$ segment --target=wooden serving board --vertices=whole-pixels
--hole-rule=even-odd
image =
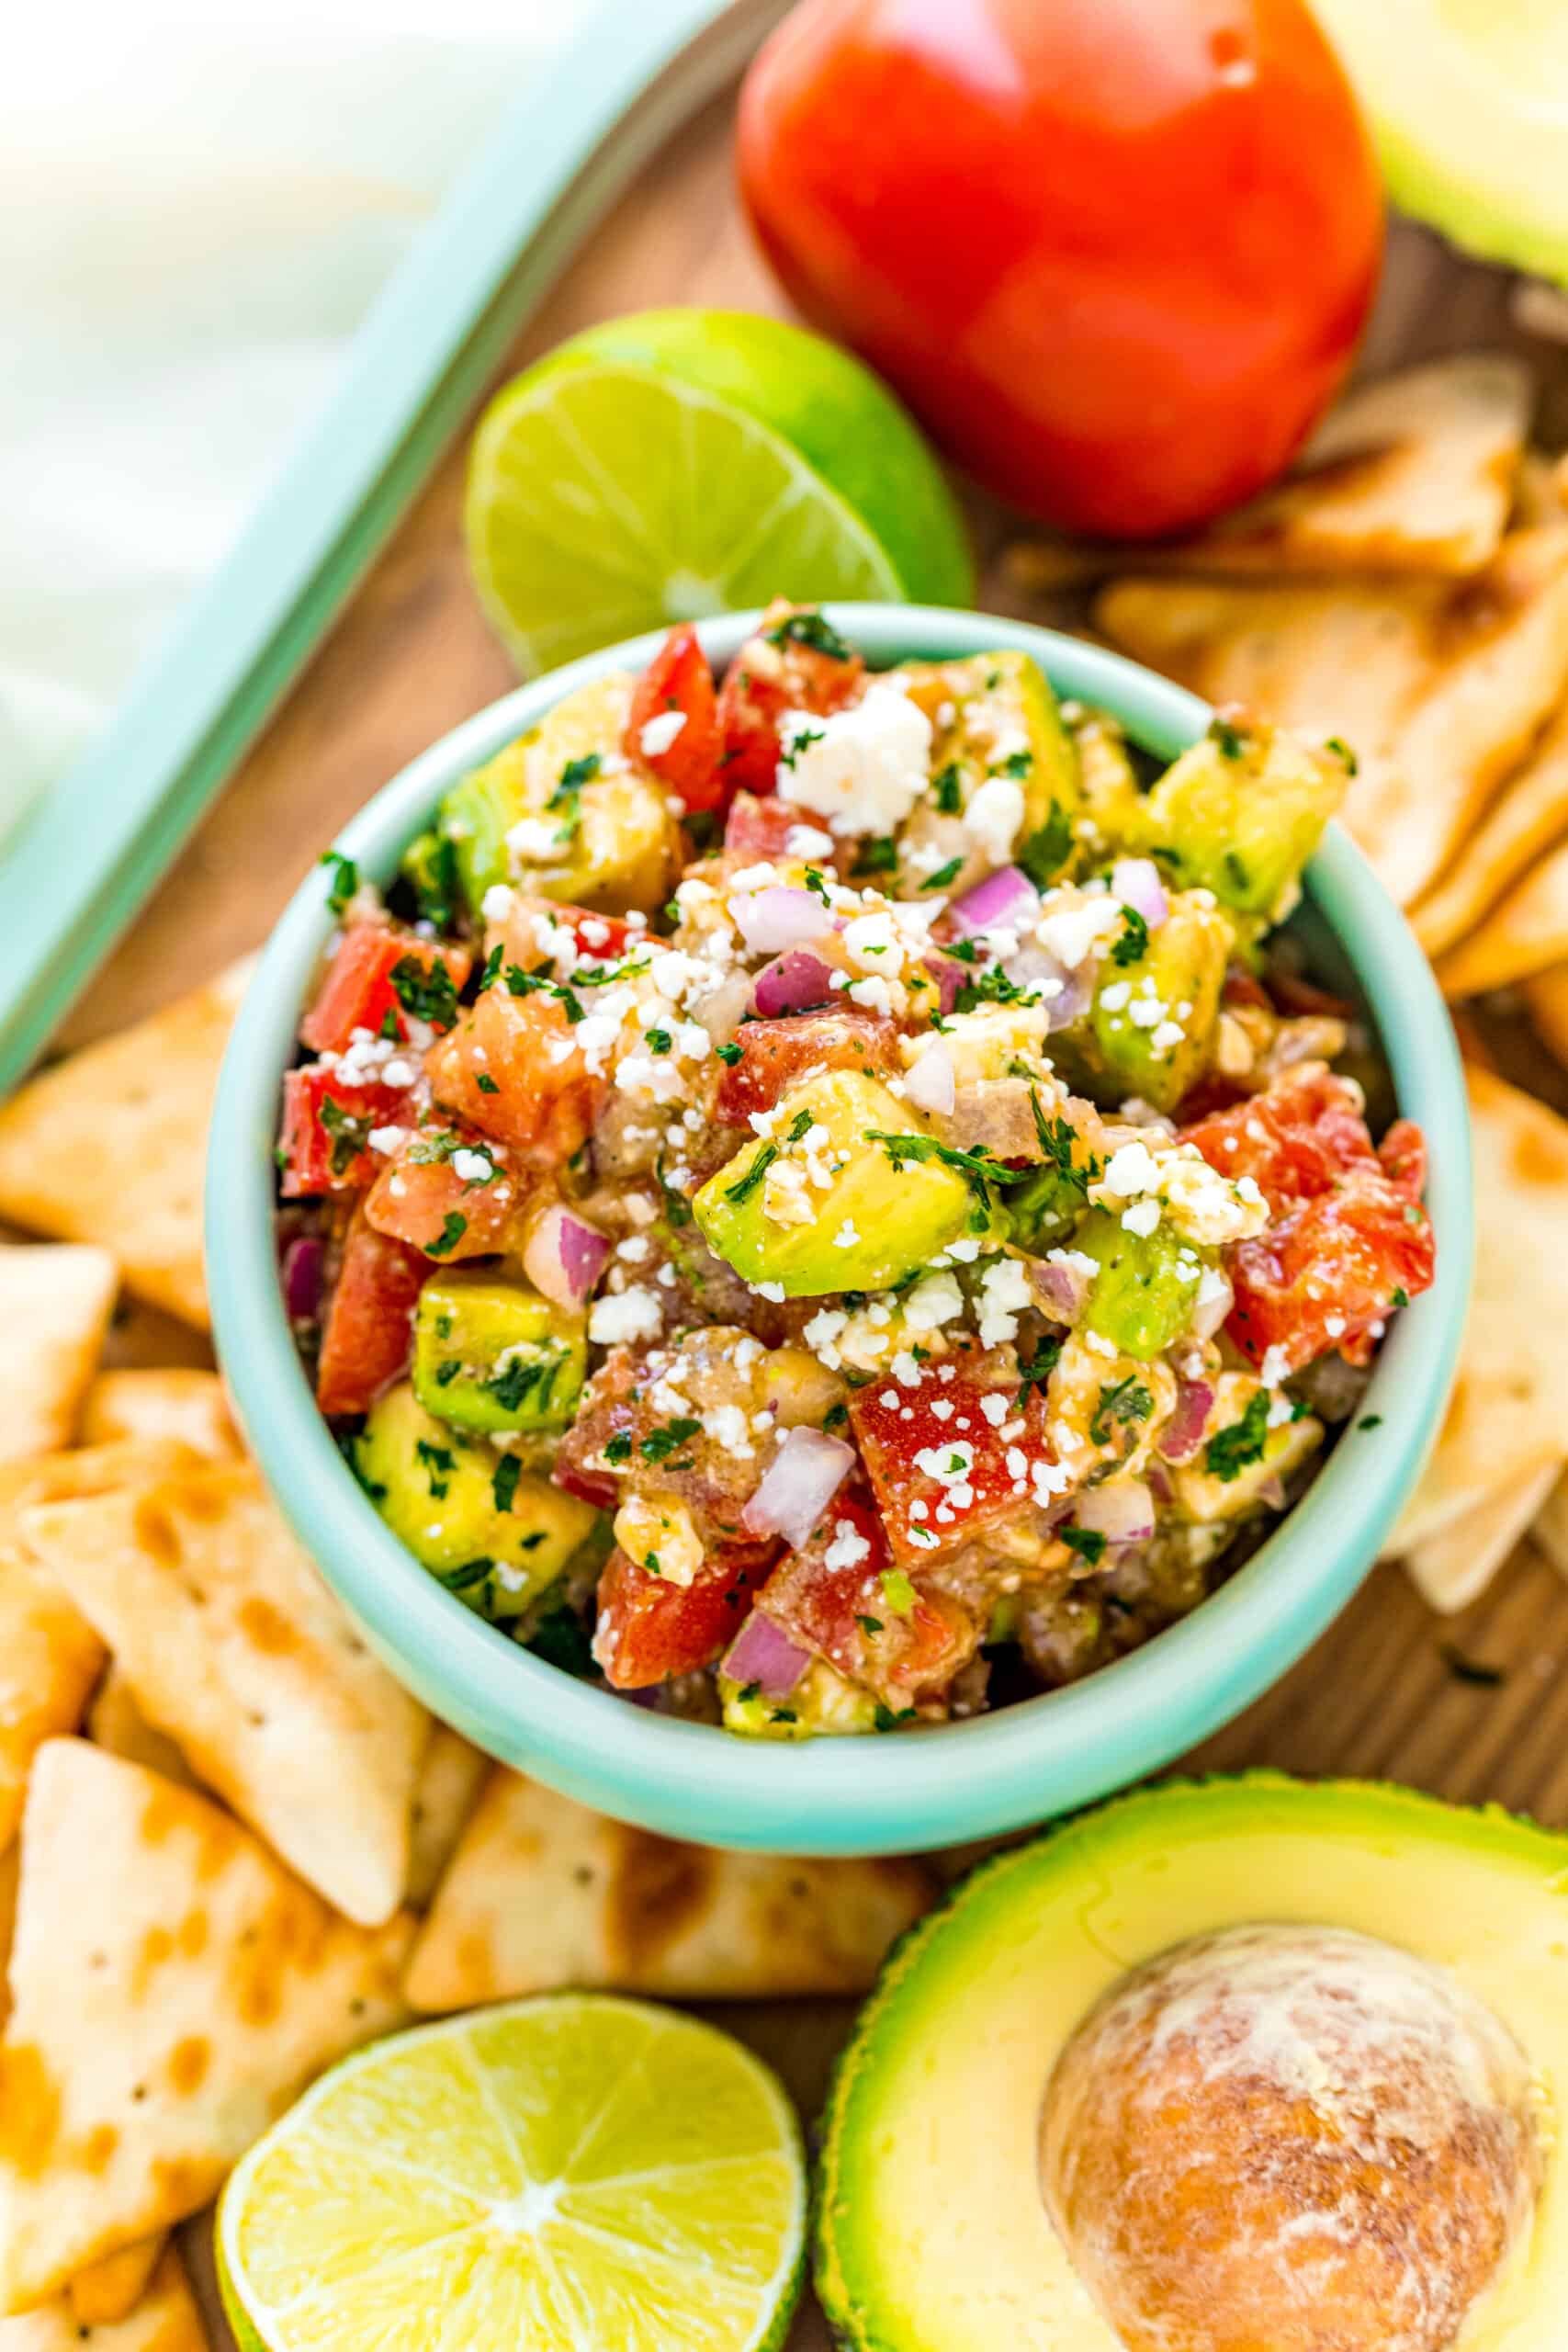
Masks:
[[[281,907],[341,823],[417,751],[515,682],[468,588],[458,523],[464,448],[453,448],[367,581],[144,914],[64,1024],[59,1043],[76,1045],[152,1010],[264,937]],[[1488,1800],[1568,1824],[1568,1588],[1527,1544],[1480,1601],[1457,1620],[1434,1619],[1394,1566],[1379,1567],[1337,1624],[1283,1682],[1188,1760],[1201,1772],[1269,1763],[1300,1773],[1395,1778],[1462,1801]],[[778,311],[784,308],[750,243],[732,191],[728,98],[692,120],[589,243],[516,347],[511,366],[523,365],[568,334],[622,311],[661,302],[695,302]],[[1508,321],[1506,279],[1460,261],[1422,232],[1399,229],[1366,364],[1378,372],[1395,360],[1467,346],[1522,344]],[[830,2061],[853,2013],[848,2004],[768,2004],[714,2012],[782,2067],[808,2120],[818,2109]],[[156,1316],[138,1312],[115,1335],[118,1362],[202,1361],[200,1341]],[[981,603],[1018,612],[995,558],[1014,525],[977,494],[967,502],[987,566]],[[1543,429],[1554,446],[1568,440],[1568,367],[1559,352]],[[818,2314],[806,2311],[793,2340],[795,2352],[820,2352],[828,2340]],[[1522,1075],[1562,1101],[1561,1074],[1535,1067]],[[1495,1681],[1461,1676],[1455,1660],[1495,1669]],[[1551,347],[1529,345],[1545,372]],[[231,2342],[215,2319],[214,2344]]]

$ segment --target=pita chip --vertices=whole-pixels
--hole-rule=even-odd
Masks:
[[[1521,984],[1521,993],[1534,1025],[1558,1061],[1568,1068],[1568,962],[1530,977]]]
[[[1467,1510],[1404,1553],[1404,1567],[1428,1607],[1444,1613],[1457,1612],[1481,1595],[1527,1532],[1561,1476],[1561,1464],[1548,1463],[1514,1487]]]
[[[118,1268],[109,1253],[93,1246],[0,1246],[0,1461],[42,1454],[68,1446],[74,1438],[84,1398],[98,1362],[118,1285]]]
[[[613,1822],[503,1768],[496,1769],[437,1893],[411,1963],[406,1991],[416,2009],[442,2010],[567,1986],[601,1987],[679,1998],[712,1999],[863,1993],[869,1987],[891,1942],[931,1905],[935,1888],[923,1865],[910,1860],[808,1860],[694,1848]]]
[[[491,1759],[443,1723],[434,1724],[415,1787],[411,1814],[410,1855],[406,1899],[415,1908],[425,1908],[449,1863],[491,1768]]]
[[[26,1505],[62,1497],[91,1495],[141,1476],[155,1475],[191,1458],[182,1447],[107,1446],[0,1466],[0,1852],[8,1845],[18,1823],[32,1756],[43,1739],[75,1729],[105,1661],[104,1645],[22,1538],[18,1516]]]
[[[406,1914],[374,1933],[344,1923],[220,1807],[79,1739],[51,1740],[36,1758],[22,1832],[20,1886],[11,1969],[13,2007],[0,2047],[0,2311],[25,2311],[60,2292],[77,2273],[195,2212],[212,2196],[229,2169],[315,2075],[340,2055],[402,2020],[398,1984],[412,1928]]]
[[[1517,983],[1568,960],[1568,844],[1567,841],[1548,853],[1493,907],[1478,926],[1437,962],[1435,972],[1445,995],[1453,1001]]]
[[[1461,845],[1449,869],[1411,912],[1411,924],[1425,951],[1435,959],[1480,924],[1503,896],[1546,853],[1568,837],[1568,702],[1562,702],[1521,767],[1508,781],[1472,832]]]
[[[298,1873],[350,1918],[369,1927],[389,1919],[400,1903],[408,1871],[410,1807],[431,1719],[375,1658],[284,1522],[254,1466],[201,1465],[89,1501],[39,1505],[23,1513],[24,1536],[113,1653],[146,1719],[175,1741],[199,1780],[224,1798]]]
[[[1198,536],[1135,552],[1137,567],[1151,571],[1245,573],[1469,573],[1479,570],[1495,555],[1513,504],[1533,401],[1532,378],[1525,363],[1508,354],[1475,352],[1440,359],[1353,387],[1329,413],[1286,479]],[[1021,587],[1051,590],[1127,565],[1127,549],[1050,545],[1010,550],[1009,571]]]
[[[87,1390],[82,1411],[81,1436],[84,1444],[126,1440],[175,1439],[192,1447],[198,1454],[217,1460],[241,1459],[243,1450],[229,1410],[223,1382],[216,1373],[195,1368],[113,1369],[97,1374]]]
[[[22,2315],[0,2321],[0,2352],[83,2352],[85,2345],[93,2352],[209,2352],[209,2339],[178,2254],[171,2247],[161,2255],[136,2306],[117,2317],[93,2321],[81,2318],[71,2298],[59,2298]]]
[[[156,2233],[145,2239],[134,2242],[73,2278],[66,2291],[71,2312],[79,2328],[99,2329],[126,2319],[142,2300],[168,2240],[165,2233]],[[5,2352],[4,2324],[0,2322],[0,2352]]]
[[[207,1128],[220,1058],[253,964],[248,957],[148,1020],[76,1052],[36,1076],[0,1108],[0,1215],[23,1227],[63,1239],[100,1244],[115,1254],[130,1292],[205,1329],[209,1320],[202,1261],[201,1198]]]
[[[1436,1446],[1386,1551],[1404,1556],[1499,1497],[1515,1494],[1568,1458],[1568,1122],[1489,1071],[1471,1066],[1467,1070],[1477,1210],[1476,1269],[1458,1376]]]
[[[18,1849],[14,1838],[4,1853],[0,1853],[0,2027],[10,2010],[7,1972],[14,1932],[18,1871]]]
[[[1096,605],[1096,622],[1117,645],[1217,704],[1240,703],[1309,734],[1341,737],[1358,755],[1360,770],[1340,813],[1398,902],[1409,905],[1433,884],[1501,781],[1522,758],[1568,686],[1568,526],[1512,533],[1487,569],[1467,579],[1290,584],[1125,580],[1109,585]]]
[[[176,1784],[195,1788],[199,1785],[176,1744],[146,1720],[119,1666],[111,1658],[93,1696],[85,1719],[86,1735],[97,1745],[114,1754],[158,1772]]]
[[[1568,1580],[1568,1472],[1553,1482],[1541,1504],[1529,1531],[1532,1539],[1563,1577]]]

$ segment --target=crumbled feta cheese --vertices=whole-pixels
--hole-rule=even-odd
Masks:
[[[835,1522],[833,1536],[825,1552],[824,1566],[832,1570],[856,1566],[870,1555],[871,1544],[859,1532],[852,1521],[841,1519]]]
[[[506,845],[516,857],[525,862],[552,863],[558,859],[563,838],[563,829],[558,823],[544,819],[531,816],[521,819],[509,829],[505,836]]]
[[[1121,1224],[1125,1229],[1142,1238],[1146,1238],[1155,1232],[1160,1221],[1160,1207],[1157,1199],[1146,1196],[1135,1202],[1122,1214]]]
[[[974,1464],[974,1447],[967,1442],[961,1439],[919,1450],[915,1456],[915,1465],[931,1479],[951,1490],[966,1484]]]
[[[588,1338],[596,1344],[612,1345],[654,1336],[661,1329],[662,1312],[659,1302],[650,1289],[634,1285],[619,1293],[604,1295],[594,1301],[589,1318]]]
[[[845,1218],[834,1237],[834,1247],[840,1249],[846,1249],[855,1246],[862,1238],[851,1218]]]
[[[389,1156],[399,1150],[409,1139],[411,1131],[404,1126],[393,1124],[371,1128],[367,1137],[368,1148],[373,1151]]]
[[[1002,1258],[986,1270],[979,1282],[979,1337],[986,1347],[999,1344],[1016,1337],[1019,1315],[1034,1303],[1024,1264],[1017,1259]]]
[[[963,816],[963,830],[975,841],[996,866],[1008,864],[1025,815],[1024,795],[1019,783],[1008,776],[994,775],[987,777],[971,797]]]
[[[466,1184],[487,1183],[497,1172],[496,1164],[488,1152],[466,1147],[461,1147],[453,1151],[450,1163],[455,1174]]]
[[[515,895],[511,887],[503,883],[496,883],[486,889],[481,901],[481,914],[487,923],[497,924],[505,922],[513,910]]]
[[[737,1458],[750,1458],[755,1452],[750,1441],[746,1414],[738,1404],[726,1404],[714,1408],[703,1417],[705,1430],[723,1450]]]
[[[659,713],[644,724],[639,732],[639,748],[645,758],[656,758],[669,751],[686,724],[686,712],[677,709],[668,709]]]
[[[929,1333],[962,1317],[964,1311],[964,1296],[955,1279],[950,1272],[927,1276],[909,1291],[902,1302],[903,1321],[908,1331],[918,1334]]]
[[[1149,1042],[1153,1049],[1163,1056],[1173,1052],[1183,1041],[1184,1032],[1178,1023],[1167,1019],[1158,1023],[1151,1033]]]
[[[850,837],[890,834],[909,812],[927,784],[932,729],[923,711],[893,681],[875,679],[859,703],[823,718],[797,711],[784,712],[778,726],[784,755],[778,766],[778,797],[823,817],[834,835]]]
[[[1265,1387],[1276,1388],[1289,1376],[1290,1367],[1288,1351],[1281,1345],[1273,1345],[1267,1350],[1259,1368],[1258,1376]]]

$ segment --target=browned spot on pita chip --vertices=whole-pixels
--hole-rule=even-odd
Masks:
[[[279,1856],[349,1917],[371,1926],[389,1917],[400,1902],[408,1867],[410,1804],[429,1735],[429,1717],[372,1657],[289,1532],[253,1466],[203,1465],[182,1476],[75,1505],[49,1506],[26,1513],[26,1535],[107,1645],[147,1720],[176,1742],[195,1773],[265,1836]]]
[[[0,2352],[84,2352],[85,2345],[93,2352],[208,2352],[208,2339],[178,2254],[159,2238],[111,2258],[72,2283],[70,2292],[18,2317],[0,2322]],[[133,2286],[138,2290],[126,2301],[126,2290]]]
[[[495,1770],[437,1892],[409,1971],[408,1994],[416,2008],[446,2009],[573,1984],[697,1999],[858,1992],[869,1986],[889,1945],[932,1900],[933,1883],[922,1865],[908,1861],[810,1860],[694,1849],[623,1827],[508,1770]]]
[[[214,1804],[78,1739],[51,1740],[36,1758],[21,1838],[21,1871],[11,1976],[15,2005],[0,2046],[0,2197],[8,2219],[0,2245],[0,2309],[25,2309],[60,2292],[76,2273],[175,2222],[208,2200],[240,2154],[321,2067],[403,2015],[396,1986],[412,1928],[407,1914],[374,1933],[346,1924]],[[182,1924],[199,1913],[205,1933],[189,1939]]]
[[[29,1081],[0,1111],[0,1215],[27,1228],[68,1240],[99,1243],[118,1259],[130,1291],[205,1329],[209,1321],[201,1251],[201,1194],[207,1128],[219,1065],[252,965],[247,958],[148,1020],[68,1057]]]
[[[66,2292],[71,2314],[79,2328],[94,2330],[94,2340],[103,2341],[102,2331],[127,2318],[143,2300],[168,2241],[162,2232],[123,2248],[73,2278]],[[18,2325],[14,2322],[0,2324],[0,2352],[7,2352],[4,2324]]]

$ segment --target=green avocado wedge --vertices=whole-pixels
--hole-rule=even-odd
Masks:
[[[823,2121],[817,2223],[817,2290],[841,2343],[869,2352],[1121,2352],[1124,2343],[1090,2297],[1047,2214],[1039,2186],[1041,2106],[1054,2069],[1084,2016],[1144,1962],[1195,1938],[1259,1923],[1371,1937],[1436,1967],[1512,2032],[1540,2098],[1544,2171],[1525,2248],[1483,2290],[1461,2336],[1468,2352],[1549,2352],[1559,2345],[1568,2277],[1568,2198],[1555,2105],[1568,2081],[1568,1838],[1495,1810],[1463,1810],[1394,1786],[1346,1782],[1308,1784],[1262,1770],[1232,1780],[1156,1786],[1073,1818],[1033,1842],[985,1862],[895,1949],[841,2060]]]
[[[1568,285],[1568,12],[1558,0],[1311,0],[1315,15],[1335,44],[1372,122],[1391,196],[1404,209],[1442,231],[1465,250]]]

